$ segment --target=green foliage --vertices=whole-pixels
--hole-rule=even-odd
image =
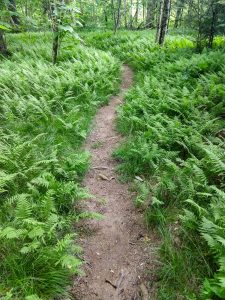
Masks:
[[[10,46],[14,54],[11,60],[1,60],[0,89],[0,146],[1,150],[0,159],[0,191],[1,195],[0,208],[0,250],[1,254],[0,267],[1,274],[0,293],[0,299],[55,299],[55,297],[69,297],[66,288],[70,282],[71,274],[79,274],[81,262],[80,253],[81,249],[75,243],[76,236],[71,233],[71,222],[78,222],[80,218],[90,217],[86,212],[78,213],[77,202],[90,196],[79,184],[89,164],[89,155],[79,149],[88,133],[90,123],[98,107],[106,102],[109,96],[114,92],[118,82],[119,66],[116,60],[109,55],[99,51],[81,46],[72,45],[67,42],[66,49],[59,58],[58,66],[51,66],[50,39],[50,34],[18,34],[9,38]]]
[[[120,171],[128,177],[141,177],[145,180],[137,185],[138,195],[136,199],[137,204],[147,208],[146,213],[146,218],[150,226],[154,224],[158,226],[163,237],[163,242],[160,253],[163,265],[159,272],[160,284],[158,291],[159,299],[217,299],[224,299],[224,263],[225,251],[224,242],[225,238],[224,183],[225,165],[224,142],[225,68],[225,55],[215,39],[214,51],[209,52],[205,50],[200,54],[195,53],[193,43],[187,39],[170,36],[164,48],[158,48],[150,38],[146,38],[145,33],[131,33],[122,32],[113,37],[110,33],[88,35],[86,39],[91,45],[97,37],[98,47],[102,49],[106,47],[114,54],[125,60],[138,71],[135,87],[127,94],[125,104],[119,108],[118,128],[120,132],[127,136],[127,141],[115,152],[115,156],[121,160]],[[153,199],[149,202],[150,194]]]

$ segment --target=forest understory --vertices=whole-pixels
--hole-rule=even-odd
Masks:
[[[0,0],[0,253],[0,300],[110,300],[214,300],[225,299],[225,44],[224,31],[225,1],[203,0],[90,1],[56,0],[46,1]]]
[[[16,299],[50,299],[55,295],[65,293],[65,286],[69,286],[69,273],[78,274],[73,291],[74,298],[85,291],[89,300],[102,291],[103,299],[110,299],[113,287],[117,279],[126,268],[122,262],[130,261],[128,271],[133,277],[124,274],[124,285],[131,278],[129,288],[120,294],[121,299],[131,299],[131,295],[141,295],[141,283],[150,291],[154,281],[156,299],[205,299],[218,290],[223,275],[224,199],[223,193],[224,143],[223,139],[224,63],[223,40],[215,39],[215,50],[196,54],[192,40],[171,36],[168,40],[165,48],[156,47],[146,36],[147,32],[128,33],[124,31],[115,36],[111,33],[81,33],[86,45],[64,51],[57,66],[51,66],[50,57],[45,56],[49,34],[43,34],[40,41],[40,34],[21,34],[11,37],[11,47],[20,45],[20,51],[12,59],[2,61],[1,86],[2,130],[1,134],[2,152],[1,158],[2,174],[2,205],[1,252],[4,258],[1,262],[4,278],[1,284],[2,292],[12,288],[5,297]],[[108,53],[93,49],[92,44],[103,50],[108,50],[122,61],[129,63],[136,75],[128,93],[122,92],[98,112],[96,125],[88,139],[85,152],[81,147],[89,134],[91,121],[99,106],[108,103],[109,95],[119,90],[120,61]],[[83,182],[88,189],[83,188],[82,179],[90,162],[88,152],[94,155],[91,167],[106,167],[110,169],[91,169]],[[116,128],[125,138],[119,143],[120,137],[113,127],[115,104],[119,105]],[[88,231],[87,241],[80,236],[75,245],[72,224],[77,232]],[[87,277],[85,284],[80,245],[84,245]],[[130,223],[125,233],[117,227],[118,216],[124,222]],[[119,232],[122,236],[114,257],[112,251]],[[90,193],[96,196],[94,202],[87,201],[82,212],[80,199],[93,199]],[[97,228],[97,234],[89,234],[88,223]],[[111,202],[117,189],[119,194],[113,206]],[[131,78],[124,77],[121,88],[126,81],[131,85]],[[155,248],[159,248],[159,258],[156,259]],[[141,214],[145,216],[145,221],[141,222]],[[144,269],[138,273],[140,264]],[[116,168],[115,158],[120,164]],[[126,102],[121,103],[123,94]],[[15,76],[10,76],[13,68]],[[39,284],[36,278],[42,278]],[[88,218],[94,221],[84,221]]]

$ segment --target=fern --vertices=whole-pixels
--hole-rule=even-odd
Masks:
[[[83,34],[89,44],[94,44],[97,38],[97,47],[103,49],[107,48],[121,59],[128,61],[138,73],[134,87],[127,93],[124,105],[119,108],[119,115],[117,125],[120,132],[129,138],[116,150],[115,155],[121,162],[119,170],[123,175],[130,178],[141,177],[150,190],[150,198],[144,188],[136,187],[137,195],[136,201],[142,205],[147,203],[146,219],[149,224],[153,223],[159,227],[164,239],[163,245],[171,244],[168,251],[163,252],[161,256],[163,263],[159,276],[162,282],[159,288],[158,296],[164,298],[207,299],[224,299],[224,272],[220,272],[224,243],[224,188],[225,168],[224,145],[224,85],[225,81],[224,68],[224,51],[217,49],[197,54],[193,52],[193,43],[189,40],[170,36],[165,48],[159,48],[153,44],[150,38],[146,38],[145,34],[136,33],[130,34],[123,32],[114,37],[109,34],[99,37],[99,33]],[[176,239],[180,240],[179,245],[173,245]],[[202,294],[200,296],[199,288],[204,285]],[[175,221],[179,230],[173,230]]]
[[[50,33],[42,34],[31,33],[14,36],[10,36],[10,44],[17,49],[12,59],[1,61],[0,88],[0,153],[0,192],[1,196],[0,231],[0,245],[1,259],[0,264],[1,278],[0,299],[51,299],[68,297],[67,287],[70,283],[71,275],[79,273],[81,261],[78,257],[78,247],[74,241],[74,237],[67,234],[72,231],[72,223],[82,217],[76,211],[77,202],[90,196],[79,184],[89,165],[88,154],[83,152],[82,143],[88,133],[92,119],[98,107],[107,101],[110,95],[117,90],[120,67],[118,61],[109,54],[83,46],[73,45],[59,60],[59,65],[52,66],[48,50],[50,46]],[[18,42],[21,48],[18,52]]]

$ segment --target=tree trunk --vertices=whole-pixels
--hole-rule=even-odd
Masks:
[[[127,20],[127,0],[124,0],[124,23],[126,29],[128,27]]]
[[[58,56],[59,48],[59,37],[58,26],[56,26],[58,27],[54,26],[53,33],[53,46],[52,51],[53,57],[52,55],[53,59],[53,64],[56,64]]]
[[[165,0],[160,0],[159,9],[159,11],[157,23],[157,27],[156,38],[155,40],[158,44],[159,40],[160,28],[162,20],[163,10],[163,1]]]
[[[192,23],[193,11],[193,0],[189,0],[188,3],[188,16],[187,14],[188,23],[191,24]]]
[[[215,3],[212,3],[212,16],[210,29],[209,36],[208,47],[211,48],[212,48],[213,44],[214,36],[215,36],[216,26],[218,18],[218,10],[217,3],[213,2]]]
[[[118,0],[117,5],[118,3],[117,9],[115,9],[114,2],[113,0],[112,1],[113,12],[114,20],[114,33],[116,33],[118,29],[120,24],[121,10],[121,4],[122,0]]]
[[[53,2],[52,1],[50,11],[51,15],[52,25],[53,36],[52,53],[52,60],[53,64],[56,64],[58,56],[59,50],[59,45],[60,41],[59,34],[59,21],[60,23],[59,17],[57,14],[57,8],[55,3]]]
[[[121,19],[121,6],[122,0],[118,0],[118,6],[117,15],[116,30],[119,28]]]
[[[146,24],[146,28],[151,28],[152,18],[152,9],[151,5],[152,1],[150,0],[149,0],[147,4],[147,9]]]
[[[130,14],[130,27],[132,30],[133,26],[133,0],[131,0]]]
[[[146,24],[146,28],[153,28],[155,27],[154,22],[155,18],[155,14],[156,0],[148,0],[147,7],[147,11]]]
[[[104,6],[104,15],[105,25],[107,28],[108,24],[108,19],[107,10]]]
[[[167,22],[166,31],[166,35],[168,33],[170,20],[171,8],[171,0],[170,0],[169,7],[168,17]]]
[[[115,9],[114,0],[111,0],[112,14],[112,18],[114,25],[114,30],[115,32],[116,24],[116,16]]]
[[[11,14],[11,22],[13,26],[18,27],[20,25],[20,21],[17,13],[16,5],[16,1],[14,0],[9,0],[8,3],[8,8]]]
[[[178,28],[179,25],[181,20],[183,8],[182,5],[181,1],[179,4],[178,2],[178,6],[177,8],[175,20],[174,24],[174,28]]]
[[[162,12],[161,25],[160,23],[159,36],[158,43],[161,45],[165,44],[164,43],[166,33],[168,26],[169,19],[170,13],[170,0],[164,0]]]
[[[10,54],[7,48],[6,42],[4,36],[3,32],[4,31],[0,30],[0,55],[6,56]]]
[[[136,5],[135,21],[136,27],[138,26],[139,12],[139,0],[137,0]]]
[[[143,24],[146,19],[146,5],[145,1],[142,0],[142,11],[143,9],[142,14],[143,19],[142,22],[143,20]]]

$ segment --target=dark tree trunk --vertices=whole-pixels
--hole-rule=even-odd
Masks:
[[[139,0],[137,0],[136,7],[135,20],[136,27],[138,27],[138,23],[139,13]]]
[[[117,9],[115,9],[114,1],[112,0],[113,15],[114,21],[114,33],[116,33],[118,29],[120,24],[121,12],[121,4],[122,0],[118,0],[117,5]]]
[[[163,45],[164,43],[166,33],[168,26],[169,19],[170,13],[170,0],[164,0],[162,12],[161,22],[159,32],[158,44]]]
[[[60,35],[59,30],[60,21],[59,19],[56,12],[57,9],[54,2],[52,2],[50,8],[50,15],[52,23],[53,38],[52,51],[52,58],[53,64],[56,64],[58,56],[59,50],[60,38],[59,33]]]
[[[147,4],[147,9],[146,24],[146,28],[154,28],[155,26],[154,22],[155,20],[155,12],[156,4],[156,0],[149,0]]]
[[[163,1],[165,0],[160,0],[159,7],[159,9],[157,21],[157,27],[156,38],[155,40],[158,44],[159,40],[160,28],[162,20],[163,8]]]
[[[130,24],[129,25],[130,29],[133,29],[133,14],[132,16],[133,8],[133,0],[131,0],[130,16],[130,23],[129,21]]]
[[[53,46],[52,51],[53,57],[52,55],[53,59],[53,64],[56,64],[58,56],[59,50],[59,33],[57,28],[58,28],[58,25],[57,27],[56,26],[54,30],[53,28],[53,35],[54,33],[53,40]]]
[[[108,18],[110,17],[108,17],[107,2],[106,2],[103,7],[103,13],[104,15],[103,16],[105,21],[105,25],[107,28],[108,24]]]
[[[188,16],[187,14],[188,23],[190,23],[191,25],[193,14],[193,0],[189,0],[188,3]]]
[[[124,23],[126,29],[128,27],[127,20],[127,0],[124,0]]]
[[[4,36],[3,32],[4,31],[0,30],[0,55],[7,56],[10,54],[7,48],[6,42]]]
[[[209,34],[208,47],[211,48],[212,48],[213,44],[213,42],[216,30],[216,26],[218,18],[218,8],[217,3],[213,3],[212,6],[212,16],[210,30]]]
[[[112,13],[112,17],[114,24],[114,30],[115,32],[116,24],[116,18],[115,7],[114,0],[111,0]]]
[[[107,28],[108,24],[108,17],[106,9],[104,9],[104,13],[105,25]]]
[[[170,1],[169,6],[168,19],[167,20],[166,33],[168,33],[170,21],[171,7],[171,0]]]
[[[12,25],[16,26],[17,28],[20,24],[20,22],[17,12],[16,5],[16,1],[14,0],[9,0],[8,3],[8,8],[11,14],[11,21]]]
[[[179,2],[181,3],[178,3],[178,7],[177,8],[175,20],[174,24],[174,28],[178,28],[179,24],[180,25],[182,17],[183,9],[183,2]]]
[[[121,4],[122,0],[118,0],[118,8],[117,13],[116,28],[116,32],[118,28],[119,28],[121,19]]]
[[[143,12],[142,17],[143,18],[142,22],[143,24],[146,19],[146,5],[145,1],[142,1],[142,8]]]

